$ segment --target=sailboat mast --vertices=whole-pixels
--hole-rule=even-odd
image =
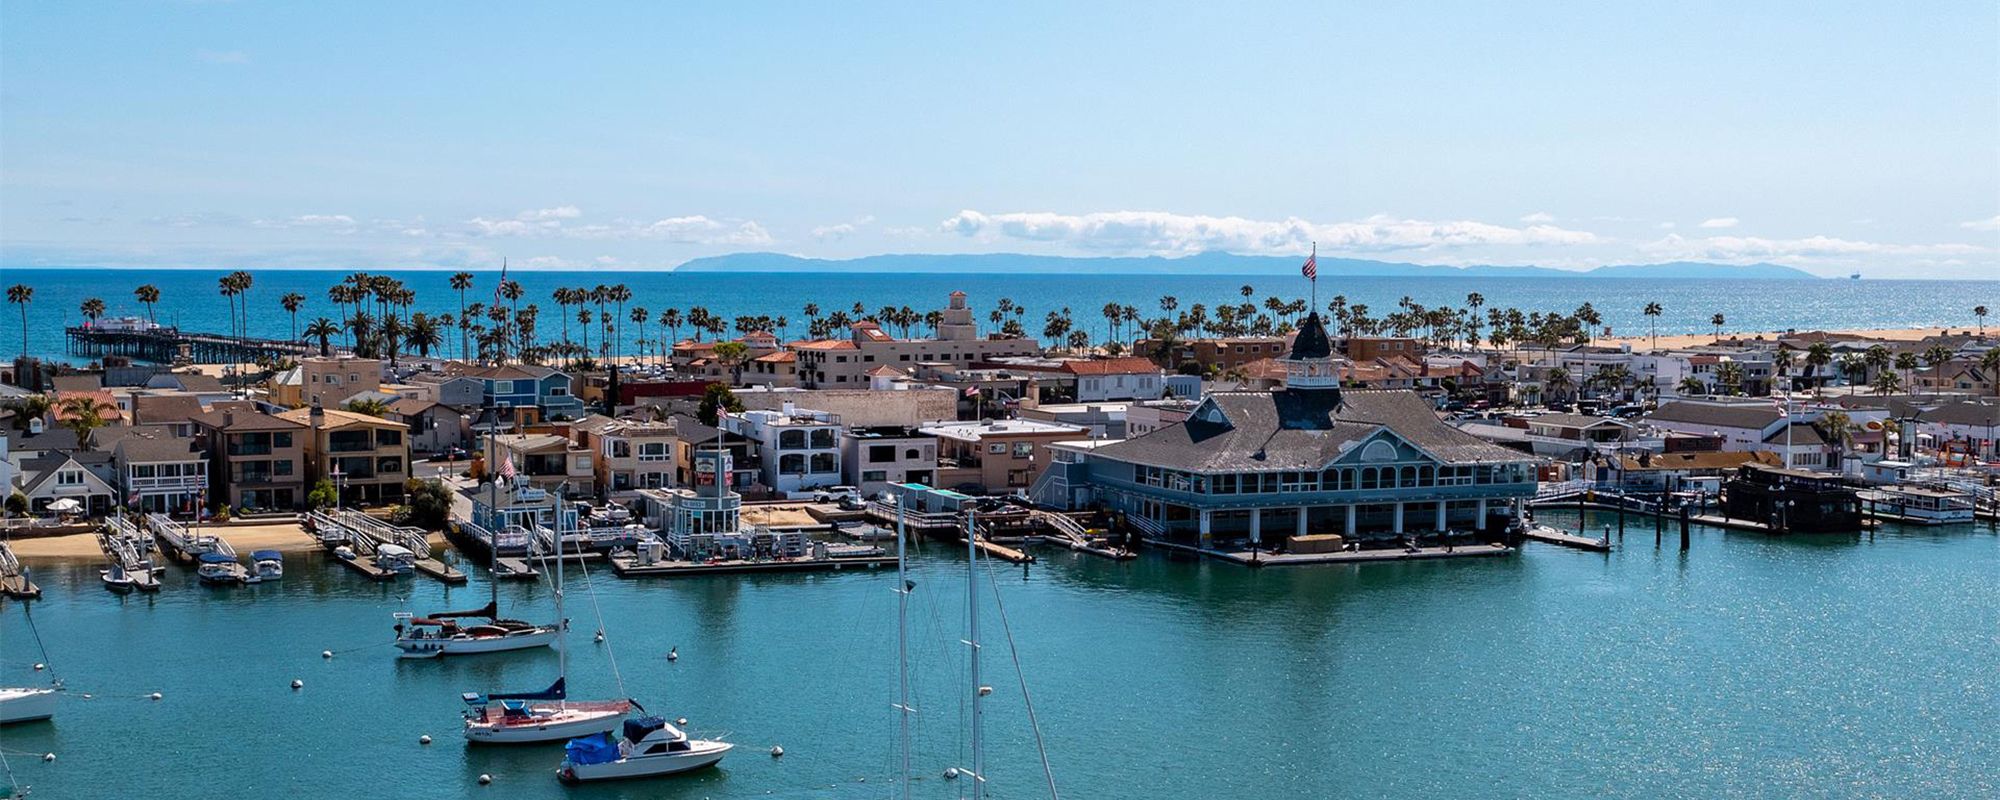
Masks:
[[[981,787],[985,779],[981,735],[983,713],[980,668],[981,659],[978,618],[977,573],[978,549],[976,543],[976,510],[967,510],[968,578],[967,582],[969,647],[970,653],[970,677],[972,686],[970,743],[972,754],[972,796],[975,800],[983,794]]]
[[[504,525],[504,518],[499,512],[497,496],[498,488],[498,471],[494,464],[497,454],[494,433],[498,423],[497,412],[487,417],[488,427],[486,434],[487,443],[485,471],[489,482],[489,517],[486,521],[489,537],[489,582],[491,590],[491,604],[497,615],[498,588],[497,555],[500,534]]]
[[[555,545],[555,601],[557,613],[556,623],[558,631],[557,649],[559,661],[559,681],[563,683],[565,690],[558,699],[558,708],[566,708],[567,644],[566,636],[568,627],[564,609],[564,571],[562,539],[563,535],[564,502],[563,497],[569,485],[565,482],[557,491],[552,503],[554,507]]]
[[[911,746],[909,724],[909,689],[907,647],[907,622],[910,586],[907,578],[905,516],[904,505],[900,500],[897,504],[897,591],[899,595],[898,619],[899,743],[901,766],[899,781],[902,788],[901,797],[908,800],[910,793],[910,774]]]

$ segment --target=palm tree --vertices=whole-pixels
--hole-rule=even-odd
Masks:
[[[295,292],[288,292],[280,298],[281,306],[290,314],[291,334],[291,340],[298,341],[297,313],[302,306],[305,299],[303,295]]]
[[[1833,352],[1831,346],[1823,340],[1814,343],[1808,348],[1805,363],[1814,382],[1813,387],[1816,396],[1824,385],[1824,381],[1819,372],[1833,361]]]
[[[1853,427],[1851,418],[1844,411],[1832,410],[1824,413],[1812,423],[1821,435],[1835,445],[1836,457],[1851,445]]]
[[[1795,360],[1795,352],[1788,348],[1780,347],[1774,357],[1774,366],[1778,378],[1789,378],[1790,370]],[[1791,388],[1789,381],[1784,381],[1788,393]]]
[[[466,310],[466,302],[465,293],[473,284],[475,276],[468,272],[457,272],[452,275],[449,280],[450,287],[458,292],[460,307],[459,318],[464,319]],[[461,337],[460,358],[464,357],[467,344],[466,330],[461,327]]]
[[[1707,389],[1706,385],[1699,379],[1693,376],[1683,377],[1677,386],[1679,393],[1683,395],[1696,395],[1705,393]]]
[[[1651,343],[1650,349],[1657,351],[1657,320],[1663,313],[1663,306],[1657,302],[1648,302],[1643,309],[1643,314],[1649,319]]]
[[[1993,385],[1996,396],[2000,396],[2000,347],[1994,347],[1984,352],[1981,356],[1979,361],[1980,367],[1988,382]]]
[[[606,319],[613,326],[612,349],[612,355],[615,360],[622,355],[623,337],[622,324],[625,317],[625,303],[631,300],[633,294],[627,285],[620,283],[609,287],[606,294],[607,299],[617,304],[617,315]]]
[[[97,297],[91,297],[82,302],[79,309],[81,314],[88,320],[92,322],[102,317],[105,312],[105,302]]]
[[[1934,388],[1938,388],[1947,378],[1942,373],[1941,366],[1951,360],[1954,352],[1943,344],[1935,344],[1925,350],[1921,357],[1925,366],[1934,372],[1933,379]]]
[[[1983,305],[1978,305],[1973,308],[1973,312],[1978,321],[1979,331],[1980,336],[1984,337],[1984,319],[1988,312],[1987,306]]]
[[[1722,394],[1732,396],[1739,393],[1744,379],[1744,374],[1742,366],[1734,360],[1725,360],[1718,364],[1716,371],[1716,382]]]
[[[678,331],[683,322],[681,311],[677,308],[669,307],[661,311],[658,318],[658,323],[669,331],[669,339],[668,346],[662,353],[670,356],[670,345],[679,343],[679,336]],[[815,305],[810,307],[810,312],[817,312],[819,308]]]
[[[403,334],[404,343],[417,350],[421,358],[429,358],[431,349],[442,344],[443,340],[436,320],[421,312],[412,315],[411,320]]]
[[[1878,374],[1872,386],[1878,395],[1885,395],[1897,392],[1901,387],[1901,381],[1894,371],[1884,370]]]
[[[7,300],[19,307],[22,325],[22,339],[21,354],[24,358],[27,354],[27,338],[28,334],[27,315],[27,306],[32,300],[34,291],[32,287],[22,284],[17,284],[10,287],[7,291]]]
[[[320,354],[324,358],[330,355],[330,338],[341,333],[341,327],[332,319],[322,316],[309,323],[304,332],[308,338],[318,338]]]
[[[635,306],[629,312],[629,320],[634,323],[639,334],[636,344],[638,348],[636,357],[638,361],[643,362],[645,355],[645,347],[646,341],[644,337],[645,325],[650,316],[650,312],[643,307]]]
[[[1726,324],[1726,317],[1721,313],[1712,314],[1710,321],[1715,331],[1715,339],[1720,341],[1722,334],[1722,326]]]
[[[1894,364],[1896,369],[1901,370],[1905,373],[1903,384],[1915,384],[1914,371],[1919,367],[1919,360],[1915,353],[1905,351],[1896,355]]]
[[[58,424],[73,431],[79,441],[89,439],[90,432],[107,424],[104,414],[117,411],[116,406],[90,394],[76,394],[63,397],[57,402]]]
[[[1894,363],[1894,358],[1890,351],[1883,345],[1877,344],[1871,346],[1864,354],[1862,358],[1864,366],[1879,373],[1890,369]]]
[[[1549,370],[1544,379],[1544,384],[1549,390],[1549,399],[1553,401],[1564,395],[1574,385],[1569,372],[1566,368],[1558,366]]]
[[[134,289],[135,299],[147,307],[148,321],[156,321],[154,312],[156,304],[160,300],[161,292],[157,286],[150,284],[146,284]]]

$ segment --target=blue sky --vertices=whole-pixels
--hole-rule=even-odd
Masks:
[[[797,3],[679,9],[666,4],[8,3],[0,7],[0,266],[417,267],[491,266],[664,268],[704,254],[763,250],[836,258],[888,252],[1185,253],[1211,249],[1261,253],[1304,252],[1429,263],[1533,263],[1566,267],[1685,259],[1792,264],[1830,275],[1857,269],[1877,277],[1992,277],[2000,272],[2000,13],[1991,1],[1900,6],[1858,3],[958,4]]]

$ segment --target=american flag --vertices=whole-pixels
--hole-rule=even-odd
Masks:
[[[498,307],[502,305],[502,287],[506,284],[507,264],[506,260],[503,256],[503,268],[495,285],[492,299],[491,306]]]
[[[968,399],[978,397],[981,391],[979,386],[975,385],[968,385],[963,391],[963,397]]]
[[[502,457],[500,466],[498,466],[497,473],[500,478],[508,480],[512,480],[516,475],[515,467],[511,457]]]
[[[1316,261],[1316,243],[1312,253],[1302,266],[1302,274],[1310,280],[1316,281],[1317,274]]]

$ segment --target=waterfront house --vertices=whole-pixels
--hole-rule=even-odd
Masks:
[[[1990,401],[1969,401],[1950,403],[1922,412],[1917,417],[1917,431],[1931,436],[1936,447],[1947,452],[1947,461],[1963,461],[1965,457],[1992,459],[2000,459],[2000,400]]]
[[[1643,417],[1645,423],[1659,430],[1720,438],[1726,450],[1758,450],[1772,433],[1781,429],[1785,414],[1767,400],[1734,400],[1717,398],[1713,399],[1685,399],[1665,404]]]
[[[940,487],[971,494],[997,494],[1025,491],[1033,486],[1054,458],[1049,448],[1053,443],[1088,438],[1087,430],[1074,425],[1023,419],[933,422],[919,428],[920,432],[938,438],[938,468],[936,484]]]
[[[485,461],[496,471],[504,459],[515,464],[518,484],[552,492],[567,483],[566,497],[593,496],[596,492],[594,460],[591,451],[565,436],[545,433],[512,433],[489,437]]]
[[[307,485],[316,485],[320,479],[332,480],[344,505],[393,504],[403,501],[408,476],[409,448],[406,427],[401,423],[367,415],[315,405],[281,412],[277,416],[306,426],[305,447]]]
[[[208,485],[208,457],[196,438],[173,436],[172,431],[160,426],[137,426],[110,444],[125,502],[140,512],[190,513],[206,500]]]
[[[1561,413],[1540,415],[1526,418],[1525,423],[1530,434],[1569,443],[1573,447],[1597,448],[1601,446],[1613,448],[1634,438],[1634,425],[1620,419]]]
[[[1399,537],[1418,530],[1486,530],[1491,512],[1534,496],[1535,458],[1482,441],[1440,422],[1428,402],[1412,391],[1343,389],[1331,345],[1316,311],[1308,316],[1284,362],[1288,372],[1286,386],[1275,392],[1222,392],[1205,397],[1186,420],[1122,442],[1063,442],[1053,446],[1059,460],[1034,487],[1037,501],[1063,508],[1101,507],[1120,512],[1147,536],[1204,547],[1219,539],[1245,539],[1254,544],[1291,536],[1337,533],[1349,538]]]
[[[906,426],[849,427],[842,436],[843,483],[856,487],[864,496],[875,497],[896,484],[909,483],[929,484],[934,481],[937,467],[937,438]]]
[[[573,440],[591,453],[594,482],[602,498],[621,501],[630,499],[638,489],[671,488],[675,482],[675,451],[680,439],[680,431],[672,420],[662,422],[615,418],[599,415],[590,415],[569,426]]]
[[[1779,456],[1784,465],[1795,469],[1808,470],[1840,470],[1839,448],[1825,437],[1818,427],[1810,423],[1796,420],[1787,425],[1781,424],[1768,434],[1760,446],[1753,449],[1771,452]]]
[[[825,411],[801,409],[786,401],[778,410],[752,410],[730,414],[722,425],[729,432],[755,442],[763,469],[760,483],[785,495],[841,484],[840,435],[843,427],[839,416]]]
[[[235,508],[286,510],[298,507],[305,499],[305,443],[308,431],[305,424],[275,415],[223,407],[196,415],[190,420],[209,457],[210,496]]]
[[[426,399],[415,399],[400,396],[388,405],[386,418],[403,424],[408,428],[411,452],[432,454],[448,452],[455,449],[469,449],[471,445],[471,430],[472,414],[453,406]]]
[[[65,499],[73,499],[81,506],[83,513],[93,516],[107,515],[118,503],[119,491],[114,485],[116,470],[111,453],[98,451],[48,451],[41,455],[31,456],[18,461],[19,491],[28,499],[30,514],[46,514],[49,504]]]
[[[1612,485],[1628,491],[1652,493],[1682,490],[1690,486],[1701,485],[1711,492],[1745,463],[1754,463],[1775,467],[1782,466],[1782,456],[1769,451],[1686,451],[1659,453],[1643,450],[1618,456],[1611,477]]]
[[[519,426],[525,426],[544,420],[575,419],[583,414],[583,403],[572,393],[572,381],[569,375],[549,367],[536,365],[483,366],[454,364],[447,369],[451,374],[476,379],[483,384],[481,404],[492,403],[501,420]]]
[[[697,480],[697,452],[725,451],[729,454],[727,482],[738,491],[755,496],[766,492],[767,488],[762,482],[762,459],[758,452],[760,443],[710,427],[690,414],[672,414],[667,419],[677,430],[678,444],[675,449],[673,487],[687,487]]]

